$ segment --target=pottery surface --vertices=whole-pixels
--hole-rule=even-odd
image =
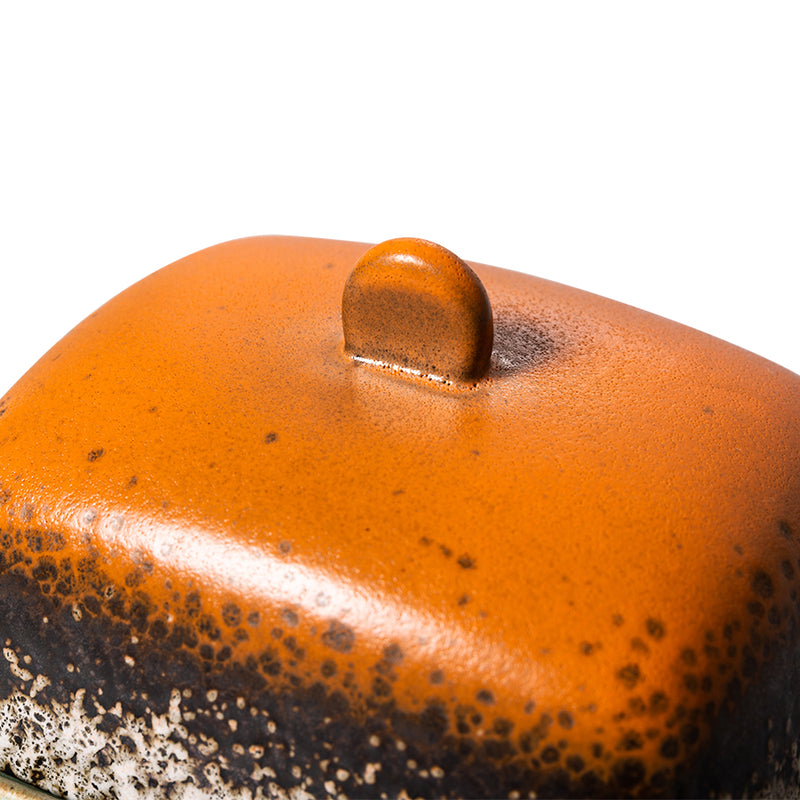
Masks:
[[[257,236],[212,247],[166,267],[110,301],[56,344],[0,402],[0,603],[5,657],[0,674],[0,760],[12,774],[59,796],[172,798],[639,795],[777,793],[797,786],[800,546],[800,378],[772,362],[666,319],[560,284],[458,259],[440,248],[449,277],[440,285],[403,272],[393,245],[371,260],[366,243]],[[395,309],[409,303],[402,348],[387,351],[387,314],[369,312],[387,291]],[[405,241],[424,266],[433,245]],[[451,319],[470,323],[451,340]],[[342,297],[353,324],[343,332]]]

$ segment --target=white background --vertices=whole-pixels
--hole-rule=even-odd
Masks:
[[[530,272],[636,305],[720,336],[800,372],[798,273],[800,269],[800,3],[734,3],[453,3],[159,3],[4,2],[0,17],[0,394],[72,326],[127,285],[177,258],[220,241],[252,234],[279,233],[375,242],[396,236],[421,236],[443,244],[465,258]]]

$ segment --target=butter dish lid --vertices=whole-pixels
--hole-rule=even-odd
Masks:
[[[281,792],[330,785],[345,796],[382,792],[473,796],[738,790],[757,772],[764,787],[785,775],[766,753],[767,724],[778,738],[798,717],[784,697],[796,669],[800,548],[800,378],[767,360],[663,318],[550,281],[464,261],[421,239],[379,244],[259,236],[212,247],[162,269],[111,300],[67,335],[0,401],[0,605],[6,604],[8,664],[0,692],[34,715],[38,705],[63,709],[48,735],[59,742],[79,693],[99,746],[117,754],[95,780],[106,788],[121,781],[122,741],[137,724],[149,730],[135,758],[181,743],[183,780],[235,793],[263,785],[266,769]],[[63,772],[51,767],[41,786],[62,791]],[[11,770],[25,780],[35,770],[20,753]]]

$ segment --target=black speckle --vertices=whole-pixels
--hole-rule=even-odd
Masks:
[[[221,631],[214,623],[214,619],[209,615],[202,615],[198,621],[197,627],[199,632],[203,634],[213,641],[217,641],[221,635]]]
[[[383,654],[384,660],[391,665],[397,665],[403,661],[403,651],[397,643],[391,643],[384,649]]]
[[[641,673],[638,664],[633,663],[625,666],[618,670],[616,674],[618,679],[622,681],[626,688],[633,689],[638,683],[641,678]]]
[[[488,690],[484,689],[476,692],[476,700],[481,703],[485,705],[493,705],[495,701],[493,693]]]
[[[691,648],[685,648],[681,653],[681,659],[685,664],[689,666],[693,666],[697,663],[697,659],[695,651]]]
[[[730,623],[726,623],[723,627],[723,637],[729,641],[733,639],[733,627]]]
[[[788,539],[792,539],[794,535],[793,530],[789,523],[785,520],[781,520],[779,523],[779,528],[781,535]]]
[[[629,699],[628,703],[628,707],[633,717],[634,716],[643,716],[646,712],[647,708],[644,700],[640,697],[634,697]]]
[[[602,794],[603,782],[599,775],[593,770],[589,770],[580,776],[581,795],[588,797],[600,796]]]
[[[128,486],[131,487],[136,486],[138,482],[138,477],[135,475],[129,479]]]
[[[636,651],[641,652],[646,654],[650,652],[647,644],[639,637],[634,637],[631,641],[631,648]]]
[[[563,710],[558,713],[557,718],[558,724],[563,728],[568,730],[572,728],[574,724],[573,716],[567,711]]]
[[[442,670],[437,669],[431,672],[429,676],[429,680],[432,685],[441,685],[444,681],[444,674]]]
[[[744,678],[751,678],[756,674],[758,667],[758,663],[751,649],[747,646],[744,646],[742,652],[741,673]]]
[[[646,621],[646,628],[649,635],[656,640],[661,640],[665,635],[665,627],[663,622],[655,618],[648,618]]]
[[[471,569],[475,568],[475,562],[472,557],[467,554],[464,554],[458,557],[457,562],[462,569]]]
[[[235,603],[226,603],[222,609],[222,618],[223,622],[226,626],[235,628],[240,625],[242,616],[241,611]]]
[[[465,594],[461,596],[460,596],[457,602],[458,605],[461,606],[465,605],[469,603],[470,599],[469,595]]]
[[[135,587],[140,585],[144,579],[143,574],[141,570],[137,568],[126,575],[125,580],[125,584],[130,587]]]
[[[617,627],[621,627],[624,623],[624,619],[622,615],[618,614],[614,614],[612,617],[612,624]]]
[[[793,566],[790,561],[784,560],[781,565],[784,576],[789,580],[793,579],[795,572]]]
[[[281,613],[281,620],[289,627],[296,627],[299,623],[299,618],[297,613],[293,610],[289,608],[284,608]]]
[[[332,620],[329,625],[328,629],[322,634],[321,639],[324,645],[340,653],[349,653],[353,648],[355,641],[355,634],[350,627],[336,620]]]
[[[623,734],[622,738],[617,746],[617,750],[628,752],[642,749],[644,743],[641,735],[638,731],[630,730]]]
[[[209,661],[214,658],[214,654],[213,647],[207,643],[203,643],[199,649],[199,653],[202,659]]]
[[[196,592],[190,592],[186,597],[184,604],[188,615],[190,618],[194,618],[199,615],[201,608],[201,600],[200,595]]]
[[[757,601],[750,601],[747,605],[747,609],[750,614],[758,618],[763,618],[765,614],[765,607],[761,602]]]
[[[541,755],[541,759],[544,763],[548,764],[552,764],[557,762],[560,758],[560,754],[557,748],[553,746],[547,746],[542,750]]]
[[[260,623],[260,613],[256,610],[249,612],[247,619],[247,624],[253,627],[257,627]]]
[[[87,457],[90,462],[94,462],[103,456],[105,452],[103,448],[97,448],[89,452]]]
[[[625,758],[615,763],[613,767],[613,774],[615,782],[622,788],[628,790],[632,789],[642,783],[646,774],[646,769],[644,764],[640,759],[634,758]]]
[[[269,648],[261,653],[258,660],[262,668],[267,675],[276,676],[282,672],[282,665],[277,656],[277,652],[273,648]]]
[[[279,552],[284,555],[291,553],[292,549],[292,544],[288,541],[284,540],[278,543],[278,548]]]
[[[591,643],[584,641],[579,644],[579,649],[581,653],[587,656],[592,655],[595,650],[595,646]]]
[[[270,432],[265,435],[264,440],[264,444],[271,444],[278,440],[278,436],[276,432]]]
[[[659,751],[662,757],[672,759],[676,758],[680,751],[680,744],[677,738],[678,737],[671,736],[664,738]]]
[[[500,717],[494,720],[493,727],[494,731],[500,736],[505,737],[509,736],[514,726],[513,722],[510,721],[505,718]]]
[[[33,569],[32,574],[35,579],[40,582],[45,581],[54,581],[58,578],[58,573],[55,559],[49,556],[42,556]]]
[[[763,599],[770,599],[774,593],[774,587],[772,579],[764,570],[757,570],[754,574],[751,583],[751,587],[754,593],[759,597]]]
[[[567,757],[566,762],[567,768],[575,773],[579,773],[583,771],[585,767],[585,763],[583,759],[578,755],[574,754]]]
[[[337,671],[337,665],[333,660],[327,659],[321,664],[321,674],[326,678],[330,678],[336,675]]]
[[[686,689],[692,693],[696,693],[699,688],[699,678],[694,673],[688,673],[683,676],[683,682]]]

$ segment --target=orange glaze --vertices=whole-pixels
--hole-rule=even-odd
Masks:
[[[795,660],[800,544],[800,378],[729,344],[645,312],[549,281],[472,263],[494,310],[494,349],[487,374],[473,384],[443,384],[352,360],[343,348],[341,291],[367,244],[261,236],[208,248],[159,271],[107,303],[54,347],[2,400],[0,420],[0,530],[6,533],[4,569],[32,575],[38,565],[89,562],[64,596],[83,620],[106,613],[102,593],[147,600],[134,645],[145,647],[158,619],[160,637],[180,622],[196,635],[180,647],[206,663],[204,686],[213,686],[219,670],[260,660],[257,669],[276,693],[316,683],[347,696],[349,717],[364,722],[389,713],[434,717],[431,752],[439,756],[462,742],[462,760],[506,776],[491,791],[555,793],[689,791],[707,753],[716,752],[719,722],[751,714],[748,689]],[[401,751],[412,736],[394,719],[380,727],[382,775]],[[448,784],[449,768],[430,761],[420,779],[432,794],[471,794],[468,783]],[[279,675],[264,667],[266,650],[282,663]],[[766,767],[767,753],[754,752],[750,772]],[[80,605],[91,592],[101,597],[99,610]]]

